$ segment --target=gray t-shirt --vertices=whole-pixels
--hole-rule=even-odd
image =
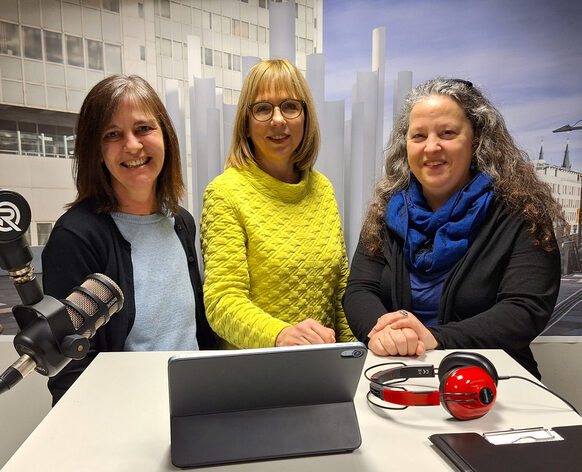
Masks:
[[[158,214],[141,216],[115,212],[111,215],[122,235],[131,245],[136,313],[135,320],[124,347],[125,351],[197,350],[198,346],[196,335],[195,300],[189,274],[185,251],[174,229],[174,218]]]

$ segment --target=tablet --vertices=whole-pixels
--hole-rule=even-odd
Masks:
[[[180,468],[307,455],[348,452],[360,447],[361,438],[353,401],[367,352],[363,343],[337,343],[332,344],[241,350],[207,351],[176,355],[169,359],[168,366],[172,463]]]

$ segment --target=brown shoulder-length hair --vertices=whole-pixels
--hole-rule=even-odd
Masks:
[[[533,242],[549,252],[556,249],[553,228],[553,224],[560,227],[566,224],[559,206],[552,196],[550,187],[539,179],[525,152],[517,147],[506,126],[501,114],[474,84],[468,81],[457,79],[436,78],[421,84],[414,88],[407,94],[400,114],[394,125],[389,143],[385,152],[385,173],[375,187],[373,198],[365,219],[362,231],[362,237],[370,254],[377,253],[383,248],[384,215],[388,202],[394,193],[408,187],[410,180],[410,170],[407,154],[407,137],[410,113],[414,105],[432,95],[442,95],[454,99],[464,111],[473,128],[474,136],[472,164],[476,171],[482,171],[492,176],[494,195],[506,205],[510,213],[523,219],[528,225]]]
[[[303,109],[305,115],[303,139],[297,148],[292,159],[297,170],[313,169],[319,149],[320,141],[320,132],[314,102],[307,82],[303,75],[292,63],[285,59],[272,59],[262,61],[251,68],[244,82],[238,103],[234,126],[232,142],[225,164],[225,168],[233,167],[243,168],[256,161],[253,144],[249,137],[249,125],[250,113],[249,106],[255,102],[258,95],[270,87],[277,93],[287,93],[292,98],[302,100],[306,103]]]
[[[67,206],[71,207],[89,198],[96,200],[98,213],[109,213],[119,208],[118,200],[112,188],[110,173],[103,162],[102,153],[102,142],[104,130],[123,101],[131,100],[155,117],[163,133],[165,153],[163,166],[157,179],[156,190],[157,210],[174,215],[178,213],[180,200],[185,192],[182,175],[178,139],[170,118],[163,104],[155,91],[147,81],[136,75],[113,75],[97,83],[90,91],[83,102],[77,122],[73,170],[77,191],[77,199]]]

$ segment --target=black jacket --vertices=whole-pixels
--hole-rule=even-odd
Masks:
[[[44,249],[42,256],[44,293],[63,300],[70,294],[74,287],[81,284],[90,273],[103,273],[117,283],[124,295],[124,307],[113,316],[108,324],[99,329],[91,341],[90,351],[83,360],[70,362],[60,373],[49,379],[48,386],[55,404],[100,351],[122,351],[127,337],[135,321],[135,305],[133,281],[133,270],[131,258],[131,245],[123,238],[110,214],[97,214],[95,202],[91,200],[86,200],[72,208],[59,218]],[[188,266],[196,303],[197,338],[200,349],[212,349],[216,347],[215,338],[206,319],[203,302],[202,286],[195,247],[195,238],[196,230],[193,218],[185,209],[181,208],[175,219],[175,230],[185,250],[188,260]]]
[[[544,329],[555,305],[560,285],[560,257],[557,245],[553,252],[547,252],[532,243],[526,223],[521,219],[509,216],[504,206],[494,201],[476,238],[464,256],[453,266],[444,283],[439,307],[438,326],[429,328],[443,349],[503,349],[537,378],[541,376],[528,344]],[[385,226],[383,256],[368,256],[361,240],[358,245],[353,260],[343,303],[348,323],[359,341],[368,342],[367,335],[381,315],[400,309],[411,309],[412,299],[409,273],[403,254],[403,241]]]

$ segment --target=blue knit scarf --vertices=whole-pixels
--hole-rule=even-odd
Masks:
[[[385,217],[388,226],[404,240],[404,252],[407,264],[411,268],[427,273],[436,273],[449,269],[465,254],[484,220],[493,195],[490,175],[480,172],[451,197],[442,207],[433,212],[428,205],[423,195],[421,183],[412,175],[409,188],[395,193],[391,198],[386,208]]]

